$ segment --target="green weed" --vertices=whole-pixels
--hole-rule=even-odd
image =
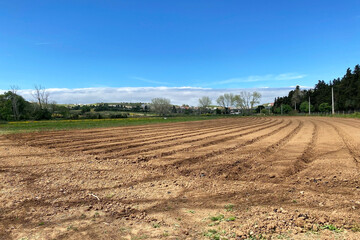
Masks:
[[[234,205],[232,204],[229,204],[225,205],[225,207],[226,211],[231,212],[229,211],[233,211]]]
[[[211,222],[212,221],[222,221],[224,219],[224,215],[220,214],[221,215],[210,217]]]
[[[235,221],[236,219],[236,217],[234,216],[232,216],[224,220],[227,221],[229,222],[230,221]]]
[[[325,225],[320,227],[320,229],[327,229],[331,231],[338,232],[342,232],[343,230],[338,228],[335,226],[331,224],[327,225]]]
[[[151,226],[153,226],[153,228],[160,228],[160,224],[159,223],[155,223]]]

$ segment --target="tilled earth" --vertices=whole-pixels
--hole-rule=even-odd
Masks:
[[[360,239],[360,120],[318,117],[255,117],[251,118],[237,118],[191,122],[99,129],[46,132],[6,135],[0,136],[0,239]]]

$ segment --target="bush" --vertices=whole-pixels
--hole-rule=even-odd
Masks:
[[[293,109],[291,108],[292,107],[286,104],[284,104],[283,107],[283,113],[286,114],[290,113]]]
[[[83,113],[90,112],[91,111],[91,107],[86,105],[85,105],[81,107],[81,112]]]
[[[70,117],[70,119],[76,120],[79,119],[79,114],[72,114]]]
[[[51,114],[49,110],[47,109],[37,109],[34,113],[34,119],[37,120],[50,120],[51,118]]]
[[[85,119],[102,119],[102,115],[100,114],[85,114],[81,116]]]
[[[300,108],[301,112],[308,113],[309,111],[309,102],[307,101],[305,101],[301,103]],[[310,109],[312,113],[314,110],[314,106],[312,105],[310,105]]]
[[[296,110],[291,110],[289,113],[289,115],[297,115],[298,113],[298,111]]]
[[[319,105],[319,111],[322,112],[330,112],[331,110],[331,106],[327,103],[323,103]]]
[[[112,114],[111,113],[110,118],[114,118],[112,119],[117,118],[127,118],[128,116],[128,115],[124,113],[125,114]]]
[[[262,109],[261,112],[263,114],[268,115],[269,113],[270,112],[266,109]]]

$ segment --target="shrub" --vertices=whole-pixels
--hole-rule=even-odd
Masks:
[[[122,114],[112,114],[111,113],[110,118],[127,118],[128,116],[128,115],[124,113]]]
[[[323,103],[319,105],[319,111],[322,112],[330,112],[331,110],[331,106],[327,103]]]
[[[51,119],[51,114],[49,110],[47,109],[37,109],[34,113],[34,119],[37,120],[47,120]]]

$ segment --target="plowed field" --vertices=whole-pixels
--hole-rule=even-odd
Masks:
[[[99,129],[45,132],[3,135],[0,139],[0,239],[247,239],[360,239],[360,121],[355,119],[311,117],[254,117],[250,118],[232,118],[193,122]]]

